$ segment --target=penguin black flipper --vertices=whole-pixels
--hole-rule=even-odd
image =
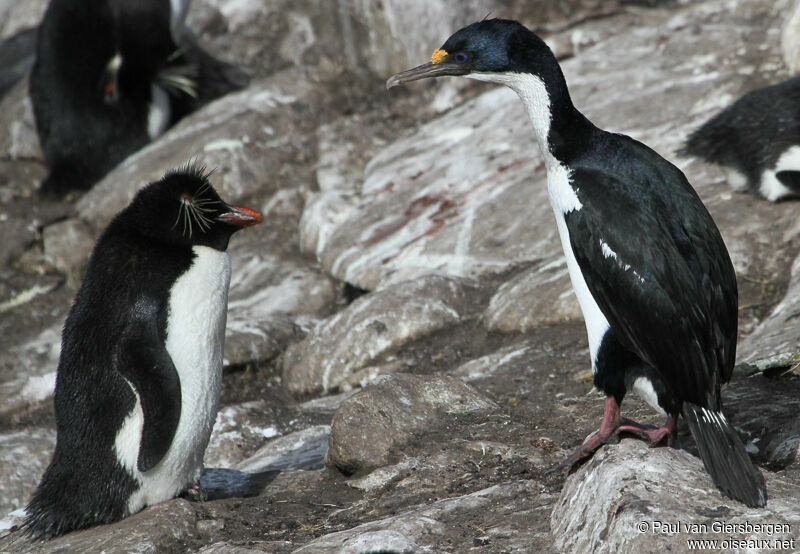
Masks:
[[[571,178],[583,208],[565,215],[572,249],[592,295],[622,344],[655,369],[678,399],[718,410],[720,384],[730,379],[736,344],[726,337],[736,336],[738,295],[732,266],[723,242],[711,218],[680,171],[671,165],[654,163],[641,172],[642,166],[621,166],[616,174],[578,165]],[[640,158],[660,157],[648,148],[630,139],[621,139],[616,156],[625,156],[632,148]],[[634,179],[649,185],[635,190],[625,184]],[[602,218],[609,213],[619,214],[611,226]],[[654,175],[671,185],[667,187],[653,179]],[[648,191],[646,199],[641,198],[643,191]],[[679,201],[682,210],[674,209]]]
[[[144,418],[141,441],[137,464],[139,470],[143,472],[150,470],[163,458],[172,443],[181,416],[181,391],[179,375],[171,358],[165,347],[158,325],[160,307],[155,299],[144,296],[136,302],[122,335],[118,353],[118,370],[133,388],[141,405]]]

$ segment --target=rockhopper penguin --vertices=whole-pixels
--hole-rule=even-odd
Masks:
[[[637,433],[654,444],[672,436],[678,415],[682,413],[688,422],[706,468],[721,492],[750,506],[764,506],[767,500],[764,478],[750,460],[738,435],[722,413],[720,386],[732,376],[737,334],[737,288],[734,270],[717,227],[681,171],[646,146],[626,136],[599,130],[573,106],[561,69],[550,49],[539,37],[515,21],[494,19],[477,22],[458,31],[433,53],[430,62],[390,77],[387,88],[419,79],[448,75],[461,76],[502,84],[514,90],[525,105],[546,164],[548,191],[572,282],[586,323],[595,386],[607,395],[604,416],[598,431],[558,467],[572,466],[621,431]],[[628,390],[635,390],[655,409],[668,417],[664,426],[657,429],[620,418],[620,404]]]
[[[86,274],[64,326],[54,401],[57,432],[55,453],[27,509],[26,532],[42,540],[77,529],[119,520],[149,505],[171,499],[200,480],[204,453],[215,421],[221,382],[228,292],[231,268],[227,247],[233,232],[263,221],[252,209],[230,206],[221,199],[200,167],[186,166],[143,188],[126,208],[116,215],[96,243]]]
[[[740,192],[750,191],[772,201],[800,197],[800,76],[780,83],[748,92],[733,104],[713,117],[692,133],[679,154],[697,157],[723,167],[730,187]]]
[[[49,173],[41,188],[43,193],[61,196],[72,190],[86,190],[124,159],[160,135],[179,119],[211,100],[247,84],[247,76],[233,65],[217,60],[202,49],[183,23],[190,0],[51,0],[38,30],[35,62],[30,77],[30,92],[38,134]]]

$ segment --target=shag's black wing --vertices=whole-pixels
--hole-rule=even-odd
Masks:
[[[590,291],[621,342],[656,370],[679,399],[714,409],[718,409],[720,384],[730,379],[735,356],[737,329],[737,289],[734,270],[722,239],[711,217],[681,172],[649,148],[627,137],[603,133],[601,146],[593,155],[576,161],[570,178],[583,207],[565,215],[573,251]]]
[[[117,369],[134,388],[141,403],[144,420],[137,466],[143,472],[152,469],[164,456],[172,443],[181,416],[181,392],[179,376],[158,329],[159,305],[154,299],[144,296],[138,300],[132,310],[121,340],[117,360]]]

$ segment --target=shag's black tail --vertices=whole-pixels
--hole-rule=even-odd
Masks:
[[[722,493],[751,507],[762,507],[766,505],[767,495],[764,477],[751,461],[741,440],[732,426],[720,411],[715,411],[686,402],[683,412],[698,448],[700,456],[706,469]]]
[[[213,500],[225,498],[241,498],[258,496],[264,489],[281,471],[273,470],[256,473],[248,473],[232,469],[214,468],[205,468],[200,478],[200,485],[203,490],[205,500]]]

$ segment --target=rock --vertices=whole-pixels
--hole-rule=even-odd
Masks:
[[[43,230],[42,235],[44,246],[44,256],[55,268],[65,274],[68,282],[73,289],[77,290],[88,263],[94,244],[94,236],[90,228],[79,219],[68,219],[63,221],[50,225]]]
[[[405,2],[393,1],[374,3],[361,0],[338,0],[334,2],[300,4],[287,1],[275,2],[266,7],[260,2],[226,2],[218,0],[206,0],[193,3],[187,21],[190,27],[197,30],[212,49],[229,53],[233,57],[248,60],[247,69],[257,75],[267,74],[294,64],[319,65],[323,75],[347,70],[357,74],[369,72],[381,76],[398,71],[413,60],[427,58],[432,50],[443,42],[442,29],[456,28],[470,22],[480,10],[492,7],[472,1],[457,6],[443,2]],[[231,45],[230,34],[241,35]],[[262,40],[265,35],[270,37],[269,41]]]
[[[171,501],[155,505],[112,525],[103,525],[72,533],[43,543],[24,545],[27,552],[42,554],[65,552],[132,552],[151,553],[171,551],[181,548],[185,540],[197,530],[197,520],[194,510],[188,500],[176,499]]]
[[[257,472],[275,469],[286,470],[309,469],[320,469],[324,468],[330,433],[330,425],[317,425],[277,438],[262,447],[250,457],[236,464],[234,468],[247,472]]]
[[[357,371],[374,364],[382,357],[410,341],[455,323],[468,314],[473,288],[468,281],[437,276],[430,276],[403,283],[357,299],[345,309],[317,325],[304,340],[289,347],[283,361],[283,376],[285,385],[293,392],[304,393],[334,390]]]
[[[559,248],[544,186],[544,174],[522,106],[510,90],[498,89],[485,94],[421,128],[417,134],[398,140],[369,162],[355,208],[332,193],[308,205],[315,211],[313,218],[303,218],[300,224],[313,220],[315,229],[301,228],[301,236],[318,236],[312,244],[323,267],[337,278],[368,290],[433,272],[446,275],[475,277],[504,270],[510,265],[531,259],[531,249],[540,256],[555,255]],[[522,196],[528,198],[527,203],[513,201]]]
[[[737,360],[745,362],[762,358],[767,354],[780,354],[794,352],[800,350],[800,255],[794,259],[791,269],[791,278],[788,289],[783,298],[752,332],[739,343]]]
[[[485,324],[491,331],[512,332],[517,331],[526,332],[543,325],[550,325],[572,320],[582,320],[582,315],[570,282],[563,277],[568,276],[565,258],[545,264],[538,264],[527,270],[522,271],[518,276],[507,281],[497,290],[483,316]]]
[[[21,30],[36,26],[41,19],[50,0],[4,0],[0,5],[0,38],[5,38],[12,35]]]
[[[561,552],[647,552],[686,551],[688,539],[746,540],[790,539],[796,535],[800,517],[796,509],[796,500],[800,487],[764,470],[769,495],[767,507],[760,509],[753,509],[722,496],[714,487],[700,460],[686,452],[672,448],[650,448],[640,440],[624,439],[620,444],[603,447],[583,466],[568,478],[551,516],[551,525],[556,547]],[[746,530],[746,524],[775,525],[773,532]],[[714,526],[721,523],[736,526],[733,531],[720,530]]]
[[[794,7],[787,12],[789,14],[783,27],[781,39],[781,48],[783,59],[790,75],[794,75],[800,67],[800,2],[795,2]]]
[[[440,376],[421,376],[398,374],[377,379],[372,385],[345,401],[336,413],[332,422],[327,464],[335,467],[347,475],[372,469],[385,465],[390,461],[393,449],[400,448],[416,434],[424,432],[425,428],[447,413],[464,413],[497,409],[496,404],[455,378]]]
[[[228,306],[229,314],[226,332],[225,356],[226,364],[271,359],[283,352],[290,343],[295,341],[302,332],[311,328],[320,318],[332,312],[334,303],[339,297],[340,292],[337,284],[331,278],[295,261],[261,252],[259,247],[251,240],[252,247],[233,245],[232,255],[235,255]]]
[[[2,493],[0,497],[0,516],[26,505],[51,459],[55,444],[55,434],[53,429],[45,428],[37,428],[0,435],[0,489]]]
[[[0,383],[0,415],[7,415],[18,414],[38,405],[50,399],[54,391],[56,372],[60,350],[61,325],[44,330],[35,338],[24,344],[12,347],[8,357],[9,365],[14,368],[25,367],[30,370],[21,373],[17,376]]]
[[[538,502],[549,495],[530,481],[511,481],[465,495],[416,506],[390,517],[369,522],[344,531],[324,535],[295,550],[296,554],[359,553],[382,551],[401,552],[421,552],[468,551],[477,536],[494,551],[502,552],[517,551],[529,551],[540,544],[542,531],[531,525],[531,518],[536,511]],[[469,527],[459,523],[465,520],[473,521]]]

